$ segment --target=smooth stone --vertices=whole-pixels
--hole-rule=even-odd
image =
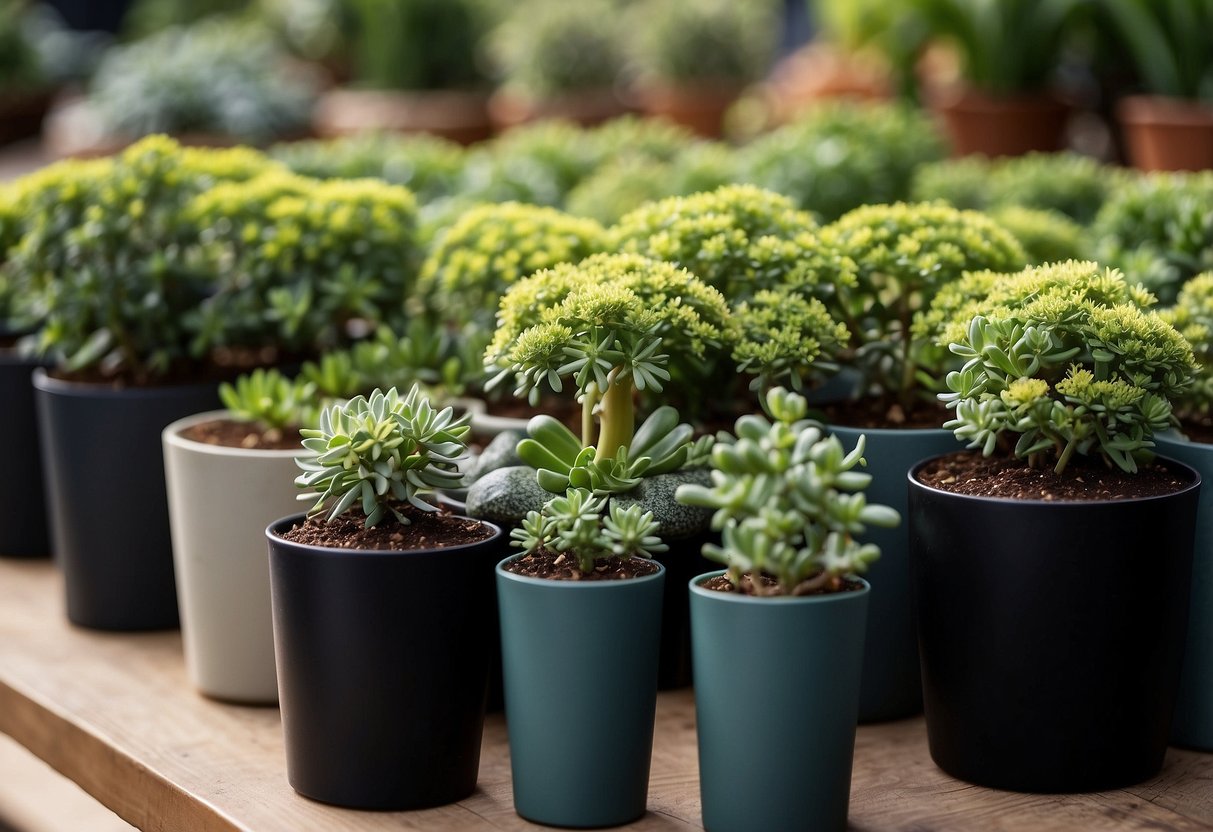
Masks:
[[[519,442],[526,437],[525,432],[510,430],[497,434],[483,450],[473,466],[469,468],[465,481],[470,485],[489,473],[503,468],[521,466],[524,462],[518,457],[516,449]]]
[[[468,489],[466,503],[467,515],[474,518],[488,520],[506,527],[518,525],[530,510],[539,511],[553,495],[541,488],[536,481],[536,470],[528,466],[515,465],[490,471],[474,482]]]
[[[713,512],[709,509],[684,505],[676,501],[675,494],[678,486],[688,482],[711,487],[711,478],[709,468],[692,468],[642,479],[635,489],[625,494],[615,496],[612,500],[624,508],[637,503],[647,512],[652,512],[654,519],[661,525],[658,534],[665,540],[682,539],[702,533],[708,529]]]

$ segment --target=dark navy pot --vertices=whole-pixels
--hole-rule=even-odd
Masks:
[[[31,377],[34,370],[43,365],[39,360],[19,356],[15,349],[0,349],[0,435],[9,437],[7,462],[11,470],[20,472],[20,476],[7,478],[0,485],[0,503],[4,508],[4,522],[0,524],[0,557],[28,558],[47,557],[51,553],[41,460],[39,454],[39,432]]]

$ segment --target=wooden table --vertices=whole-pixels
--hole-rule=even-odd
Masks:
[[[0,561],[0,728],[134,826],[164,832],[358,830],[503,830],[536,829],[513,812],[505,725],[500,715],[490,715],[486,725],[478,790],[456,805],[414,813],[356,812],[318,804],[296,795],[286,783],[281,727],[277,709],[225,705],[198,696],[186,681],[178,633],[108,634],[76,629],[65,622],[59,573],[47,562]],[[1161,777],[1131,789],[1087,795],[1042,796],[999,792],[967,785],[939,773],[928,757],[922,718],[859,728],[851,802],[851,827],[860,830],[1058,830],[1213,830],[1213,756],[1172,749]],[[647,816],[630,827],[639,830],[700,829],[693,700],[689,690],[660,695]]]

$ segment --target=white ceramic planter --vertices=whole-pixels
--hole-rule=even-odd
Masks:
[[[297,450],[255,450],[211,445],[182,438],[179,433],[190,426],[226,416],[223,410],[190,416],[170,424],[162,433],[177,589],[187,669],[192,682],[202,693],[222,700],[272,704],[278,697],[272,629],[268,558],[263,530],[273,520],[299,511],[293,479],[299,471],[293,461]]]

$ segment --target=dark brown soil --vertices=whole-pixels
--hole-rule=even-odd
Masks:
[[[1213,444],[1213,423],[1208,420],[1200,421],[1195,421],[1185,420],[1181,422],[1180,429],[1192,442],[1207,444]]]
[[[865,429],[907,429],[940,428],[950,417],[949,411],[940,404],[918,401],[907,411],[901,404],[880,398],[863,398],[824,405],[820,408],[828,424]]]
[[[256,423],[239,421],[228,419],[220,419],[195,425],[181,431],[181,436],[192,441],[213,445],[248,449],[269,450],[300,450],[302,438],[297,428],[273,429],[263,429]]]
[[[658,571],[658,566],[648,559],[636,557],[624,559],[614,556],[598,559],[592,572],[583,574],[578,567],[577,559],[569,554],[551,552],[545,549],[540,549],[504,566],[506,570],[519,575],[555,580],[584,581],[623,580],[649,575]]]
[[[372,550],[410,551],[453,547],[477,542],[492,536],[492,530],[478,521],[453,515],[446,508],[435,512],[425,512],[405,504],[396,506],[412,521],[407,525],[401,524],[392,515],[371,529],[364,527],[365,517],[359,510],[350,511],[326,523],[323,515],[308,519],[282,534],[283,539],[302,544],[326,547]]]
[[[719,575],[700,584],[705,589],[722,592],[735,592],[746,595],[757,595],[754,591],[754,576],[752,572],[744,572],[739,586],[735,586],[726,574]],[[810,592],[802,593],[800,597],[862,590],[863,586],[860,582],[842,578],[837,588],[825,588]],[[757,581],[763,589],[762,596],[781,596],[786,594],[780,587],[778,581],[770,575],[761,572]]]
[[[1081,457],[1073,459],[1059,477],[1051,467],[1036,469],[1028,467],[1023,461],[1004,457],[985,458],[975,452],[961,451],[938,458],[919,471],[917,479],[922,483],[940,490],[966,495],[1028,500],[1059,501],[1099,501],[1151,497],[1174,493],[1190,484],[1160,464],[1143,465],[1135,475],[1106,466],[1101,460]]]
[[[142,377],[127,373],[107,373],[94,366],[75,372],[67,372],[60,368],[51,370],[49,374],[54,378],[74,382],[106,385],[118,389],[133,387],[161,387],[213,383],[232,381],[240,375],[261,367],[279,366],[296,360],[297,356],[283,356],[274,348],[267,347],[259,349],[217,349],[205,362],[178,362],[165,373],[150,377]]]

